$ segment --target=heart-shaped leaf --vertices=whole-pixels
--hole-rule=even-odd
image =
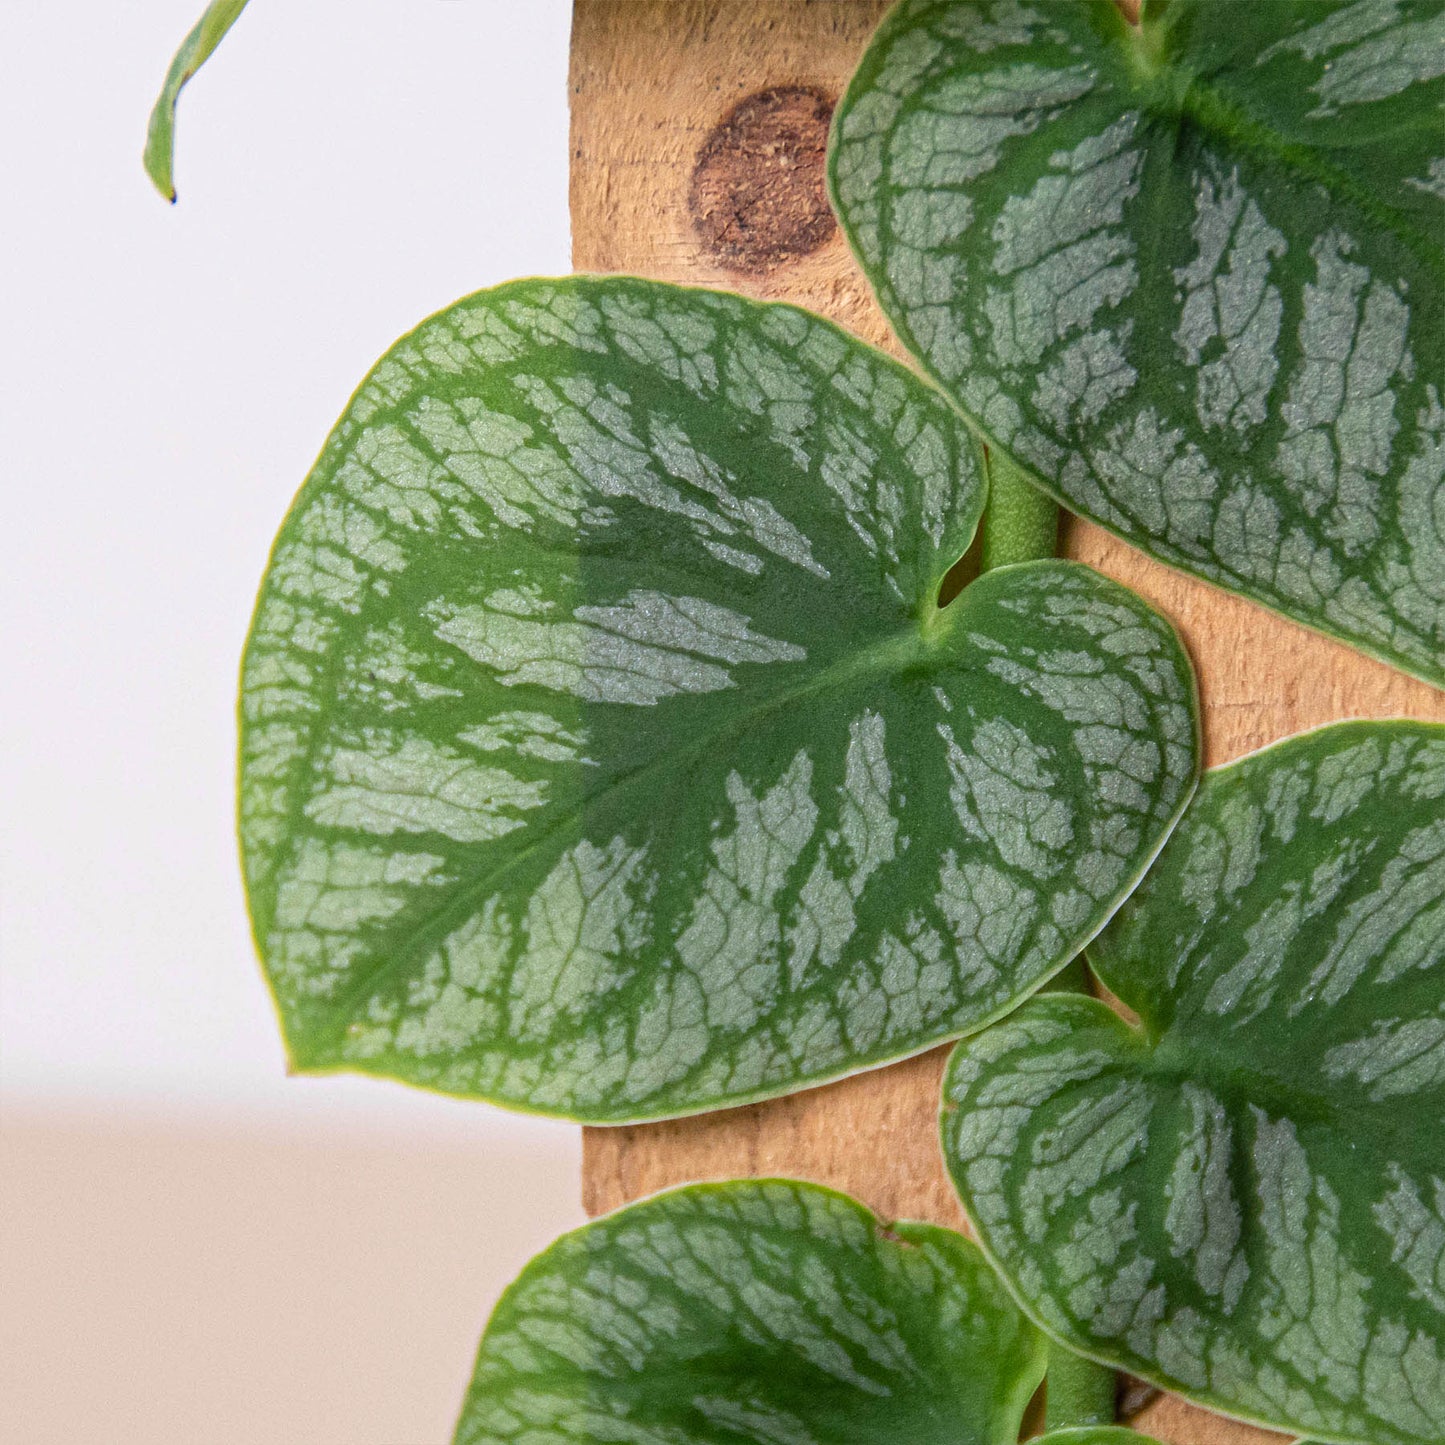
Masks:
[[[1063,501],[1165,561],[1252,598],[1437,684],[1445,684],[1445,169],[1445,14],[1437,0],[1174,0],[1145,4],[1142,26],[1130,26],[1110,0],[905,0],[885,20],[836,114],[829,175],[839,216],[900,337],[991,437]]]
[[[852,1199],[815,1185],[773,1180],[689,1186],[634,1205],[565,1236],[531,1262],[498,1303],[483,1339],[455,1445],[513,1441],[537,1445],[608,1441],[674,1445],[802,1445],[1015,1445],[1024,1408],[1044,1373],[1048,1345],[1017,1308],[975,1245],[951,1230],[915,1222],[886,1227]],[[1063,1445],[1096,1445],[1091,1433]]]
[[[1154,869],[1089,953],[1100,977],[1142,1020],[1135,1030],[1093,998],[1042,995],[956,1052],[945,1084],[944,1152],[982,1241],[1037,1321],[1075,1347],[1204,1403],[1283,1429],[1374,1445],[1415,1445],[1445,1437],[1445,727],[1406,722],[1340,724],[1300,736],[1208,774]]]
[[[1051,1349],[1018,1309],[976,1245],[949,1229],[914,1221],[887,1226],[849,1197],[807,1182],[750,1180],[687,1186],[635,1204],[571,1233],[531,1261],[498,1303],[484,1335],[454,1445],[590,1445],[603,1441],[652,1445],[1016,1445],[1025,1407],[1044,1373]],[[1078,1427],[1049,1432],[1038,1445],[1158,1445],[1147,1437],[1116,1427]]]
[[[212,0],[200,19],[184,39],[172,62],[150,117],[143,159],[146,170],[157,189],[165,199],[174,202],[176,195],[173,179],[175,113],[181,91],[214,51],[246,7],[248,0]]]
[[[993,570],[940,610],[939,582],[969,544],[986,492],[977,444],[942,397],[889,359],[803,311],[636,279],[518,282],[458,303],[398,344],[353,399],[283,528],[263,587],[244,666],[241,807],[245,868],[257,936],[298,1068],[352,1067],[534,1110],[599,1121],[665,1116],[776,1094],[910,1053],[998,1017],[1062,966],[1103,924],[1155,854],[1194,785],[1197,741],[1192,672],[1170,626],[1135,596],[1082,567],[1057,561]]]

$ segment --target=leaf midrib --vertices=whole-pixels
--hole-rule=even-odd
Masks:
[[[1200,1035],[1174,1025],[1148,1051],[1150,1074],[1174,1083],[1203,1083],[1228,1104],[1259,1107],[1273,1119],[1286,1119],[1299,1126],[1325,1125],[1352,1142],[1382,1135],[1406,1145],[1420,1135],[1409,1119],[1398,1119],[1386,1103],[1353,1104],[1349,1090],[1326,1094],[1311,1090],[1255,1064],[1242,1062],[1217,1046],[1217,1036]],[[1396,1148],[1391,1157],[1412,1158],[1410,1149]]]
[[[469,915],[479,897],[494,891],[498,882],[580,820],[583,812],[632,788],[664,769],[685,766],[731,733],[750,728],[770,714],[800,700],[865,675],[899,670],[928,656],[953,629],[939,626],[926,633],[916,624],[909,624],[890,635],[830,664],[806,681],[783,689],[707,731],[682,747],[668,749],[614,778],[548,823],[529,843],[453,893],[445,905],[412,930],[403,949],[389,952],[373,967],[362,971],[344,991],[328,1000],[327,1014],[337,1021],[331,1029],[319,1030],[320,1045],[313,1039],[313,1056],[305,1062],[322,1068],[345,1057],[340,1045],[357,1017],[357,1006],[366,1002],[385,981],[399,971],[452,926]],[[294,1061],[303,1062],[294,1036],[290,1045]]]
[[[1290,141],[1199,75],[1190,72],[1175,57],[1150,85],[1133,82],[1145,95],[1144,111],[1157,119],[1191,123],[1207,136],[1221,138],[1236,149],[1279,165],[1345,199],[1371,219],[1398,237],[1427,268],[1445,266],[1445,244],[1416,227],[1406,216],[1380,201],[1379,196],[1343,169],[1328,162],[1318,148]]]

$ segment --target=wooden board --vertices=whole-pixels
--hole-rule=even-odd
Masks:
[[[822,139],[828,114],[887,5],[886,0],[575,0],[571,63],[571,203],[574,266],[578,271],[634,273],[804,304],[897,354],[899,348],[822,202]],[[938,1085],[946,1048],[779,1101],[671,1123],[584,1131],[584,1205],[593,1215],[681,1181],[769,1174],[810,1178],[844,1189],[889,1218],[925,1218],[961,1227],[964,1219],[943,1170],[936,1139]],[[1194,656],[1205,706],[1206,759],[1211,765],[1333,718],[1407,715],[1445,720],[1445,695],[1252,605],[1161,566],[1089,523],[1066,526],[1065,550],[1139,591],[1177,622]],[[1133,1419],[1137,1426],[1178,1445],[1254,1445],[1279,1438],[1159,1396]]]

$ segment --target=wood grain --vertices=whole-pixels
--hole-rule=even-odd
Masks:
[[[773,145],[751,125],[765,91],[841,94],[887,0],[575,0],[571,62],[571,206],[575,270],[640,274],[806,305],[897,355],[898,348],[839,232],[799,225],[800,245],[745,244],[752,211],[740,199],[736,217],[701,214],[698,206],[727,204],[727,185],[693,183],[700,156],[713,174],[743,102],[747,136],[737,171],[760,168],[752,195],[805,214],[818,183],[819,152],[785,124]],[[927,1218],[958,1227],[964,1222],[939,1156],[936,1126],[938,1084],[947,1049],[936,1049],[914,1059],[771,1103],[665,1124],[584,1131],[584,1205],[593,1215],[686,1180],[776,1174],[816,1179],[856,1195],[885,1217]],[[1138,590],[1175,621],[1195,658],[1204,703],[1207,762],[1219,763],[1289,734],[1339,718],[1406,715],[1445,720],[1445,695],[1251,604],[1160,566],[1093,525],[1073,519],[1065,527],[1065,551]],[[1172,1445],[1257,1445],[1280,1438],[1160,1396],[1133,1421]]]

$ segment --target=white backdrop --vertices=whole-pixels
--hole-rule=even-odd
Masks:
[[[0,1243],[0,1438],[303,1445],[407,1445],[441,1438],[458,1397],[439,1398],[414,1355],[433,1324],[446,1345],[445,1381],[460,1381],[495,1288],[578,1211],[576,1130],[358,1079],[286,1080],[273,1016],[246,930],[233,833],[234,701],[238,657],[270,539],[334,419],[365,372],[394,337],[465,292],[518,275],[568,270],[566,99],[568,0],[256,0],[181,101],[175,209],[153,193],[139,163],[147,113],[168,61],[204,0],[7,0],[0,15],[0,236],[0,481],[5,493],[0,724],[0,1123],[7,1129],[0,1178],[11,1210]],[[389,1237],[374,1258],[329,1259],[361,1227]],[[397,1425],[413,1389],[426,1421]]]
[[[6,0],[0,101],[4,114],[3,482],[8,500],[3,589],[3,873],[0,1079],[6,1098],[101,1095],[306,1111],[323,1096],[419,1121],[440,1111],[394,1087],[285,1083],[274,1022],[245,930],[232,823],[235,668],[271,537],[334,419],[367,369],[395,337],[456,296],[516,275],[569,270],[566,195],[567,0],[256,0],[181,100],[175,208],[152,192],[138,164],[145,117],[168,58],[202,1]],[[486,1110],[485,1128],[535,1128]]]

